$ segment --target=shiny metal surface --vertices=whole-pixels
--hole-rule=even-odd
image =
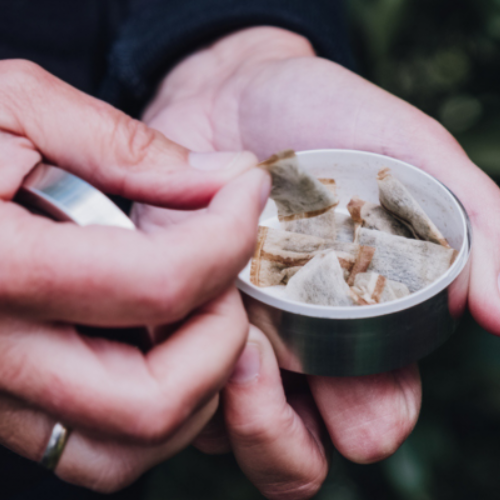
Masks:
[[[320,150],[300,153],[301,163],[319,177],[335,177],[340,197],[339,211],[345,211],[345,205],[355,193],[367,201],[378,203],[378,188],[375,180],[377,171],[383,167],[389,167],[395,176],[403,181],[459,254],[453,265],[438,281],[406,298],[385,304],[349,308],[317,306],[290,301],[285,297],[283,287],[258,288],[250,283],[248,267],[240,273],[237,284],[242,292],[251,322],[262,329],[271,340],[281,367],[301,373],[328,376],[358,376],[393,370],[416,361],[436,349],[451,336],[466,305],[467,298],[472,237],[469,219],[462,205],[450,191],[438,181],[415,167],[391,158],[364,152],[339,150]],[[270,201],[261,218],[261,224],[278,227],[274,202]]]
[[[131,220],[105,195],[83,180],[59,168],[41,163],[27,177],[16,197],[17,201],[28,208],[49,216],[55,220],[62,221],[70,221],[82,226],[93,224],[115,226],[130,229],[136,228]]]
[[[429,354],[445,342],[454,332],[458,323],[458,318],[453,318],[448,307],[449,295],[447,290],[443,290],[435,296],[416,306],[387,315],[356,319],[330,319],[310,317],[278,310],[247,296],[245,302],[252,323],[262,329],[269,337],[273,345],[281,367],[301,373],[328,376],[357,376],[379,373],[396,369],[412,363]],[[468,275],[468,269],[463,272]]]
[[[56,468],[65,448],[70,432],[67,428],[60,423],[56,423],[53,428],[49,441],[39,464],[50,471],[54,471]]]

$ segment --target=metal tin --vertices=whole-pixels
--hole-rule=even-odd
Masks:
[[[466,212],[459,200],[442,184],[430,175],[415,167],[395,159],[371,153],[345,150],[318,150],[298,153],[302,165],[318,177],[335,179],[340,200],[337,210],[347,213],[346,205],[354,194],[370,202],[378,203],[377,172],[384,167],[390,168],[394,176],[403,182],[451,244],[459,253],[451,268],[437,281],[408,297],[388,303],[358,307],[331,307],[311,305],[287,300],[282,287],[258,288],[249,282],[249,264],[239,275],[237,284],[243,294],[251,322],[263,330],[271,340],[282,368],[302,373],[327,376],[358,376],[393,370],[418,360],[433,351],[452,335],[466,306],[472,237],[470,223]],[[270,199],[260,219],[262,225],[279,227],[275,204]]]

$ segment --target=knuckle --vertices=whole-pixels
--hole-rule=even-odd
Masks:
[[[279,416],[274,416],[268,419],[268,415],[262,414],[249,419],[248,415],[239,415],[235,418],[228,417],[231,433],[236,440],[244,445],[261,446],[267,447],[284,436],[289,436],[294,435],[298,424],[297,418],[292,409],[285,403],[284,411],[280,412]]]
[[[148,446],[160,444],[169,438],[172,431],[169,425],[150,420],[148,425],[139,425],[131,434],[132,439],[139,444]]]
[[[3,77],[20,77],[24,76],[28,77],[37,76],[46,73],[41,66],[31,61],[22,59],[12,59],[0,61],[0,71]]]
[[[199,430],[211,420],[218,406],[219,399],[214,389],[209,391],[198,387],[193,390],[188,390],[169,399],[165,396],[165,392],[158,390],[155,395],[149,401],[142,405],[141,411],[137,413],[127,427],[128,438],[141,445],[152,446],[164,444],[171,439],[177,440],[186,430],[185,424],[189,428],[196,421],[201,422],[202,426]]]
[[[139,120],[133,119],[123,113],[116,114],[116,123],[114,129],[114,142],[116,149],[119,162],[130,169],[142,165],[150,151],[150,147],[157,137],[158,133]]]
[[[23,122],[29,117],[33,123],[37,123],[36,118],[36,106],[34,101],[38,99],[46,99],[46,93],[58,80],[40,66],[30,61],[24,60],[8,60],[0,62],[0,99],[2,102],[2,127],[8,130],[22,135],[24,128]]]
[[[132,440],[142,445],[153,445],[165,442],[180,425],[187,416],[188,410],[185,415],[171,407],[156,401],[151,401],[145,404],[140,413],[135,416],[134,420],[128,428],[127,433]]]
[[[5,91],[11,90],[17,93],[21,92],[25,95],[28,95],[41,86],[46,86],[52,80],[56,80],[53,76],[37,64],[27,60],[17,59],[19,60],[9,60],[0,62],[0,80]]]

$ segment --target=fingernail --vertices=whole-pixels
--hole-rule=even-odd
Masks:
[[[253,343],[248,343],[236,364],[230,379],[230,383],[235,383],[242,384],[256,379],[259,374],[260,368],[260,351],[258,345]]]
[[[257,163],[257,158],[252,153],[245,151],[241,152],[219,152],[201,153],[191,152],[189,155],[189,162],[191,166],[197,169],[205,171],[225,170],[230,169],[243,171],[255,166]]]

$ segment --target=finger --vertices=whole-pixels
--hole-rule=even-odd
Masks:
[[[158,445],[150,446],[132,445],[106,438],[100,438],[79,430],[72,430],[55,472],[62,480],[103,493],[111,493],[127,486],[152,467],[176,454],[188,445],[212,416],[218,404],[218,397],[215,397],[186,421],[172,437]],[[39,461],[47,445],[52,429],[56,422],[54,418],[16,399],[0,395],[0,444],[31,460]]]
[[[109,493],[120,490],[132,483],[144,473],[156,465],[172,457],[188,446],[210,419],[218,406],[218,397],[215,397],[185,421],[172,437],[160,444],[152,446],[142,446],[125,444],[121,441],[102,441],[84,433],[75,434],[68,442],[67,450],[56,470],[56,474],[65,481],[105,493]]]
[[[48,73],[38,66],[27,61],[0,61],[0,93],[3,97],[0,112],[0,129],[29,139],[47,160],[76,174],[102,190],[135,200],[163,206],[196,208],[206,205],[217,191],[230,180],[255,164],[255,158],[249,153],[195,155],[189,156],[189,151],[164,137],[161,133],[130,117],[109,105],[77,90]]]
[[[161,442],[221,389],[242,349],[248,332],[248,322],[238,293],[233,289],[217,300],[203,307],[164,342],[154,348],[146,355],[129,345],[97,338],[88,338],[78,335],[69,326],[55,325],[51,327],[24,321],[3,319],[0,337],[0,390],[9,393],[50,414],[56,415],[73,427],[98,431],[142,443]]]
[[[79,228],[74,225],[57,223],[32,215],[13,204],[0,202],[0,219],[2,223],[2,237],[0,241],[0,255],[10,256],[0,261],[0,310],[9,313],[15,312],[40,319],[64,321],[97,326],[133,326],[143,324],[163,324],[180,320],[193,309],[218,295],[230,286],[238,273],[247,263],[253,251],[259,215],[270,189],[269,176],[255,168],[224,187],[214,198],[207,211],[165,231],[147,235],[122,229],[94,226]]]
[[[467,175],[459,177],[452,188],[465,206],[472,224],[472,246],[468,302],[471,313],[480,325],[493,334],[500,335],[500,229],[497,222],[500,211],[500,189],[486,174],[471,166],[470,170]]]
[[[32,168],[38,164],[42,159],[40,154],[29,140],[24,137],[17,136],[0,131],[0,169],[2,181],[0,185],[0,200],[11,200],[15,195],[19,187],[20,183]]]
[[[476,321],[488,331],[496,335],[500,335],[500,230],[496,227],[492,227],[493,221],[489,222],[480,216],[481,220],[476,223],[474,234],[474,245],[472,255],[469,295],[469,308]]]
[[[305,499],[315,494],[325,479],[328,469],[327,450],[325,446],[318,416],[311,401],[307,402],[304,396],[295,398],[295,403],[307,417],[303,419],[287,401],[283,388],[279,370],[271,345],[263,333],[251,326],[251,331],[247,345],[237,364],[232,376],[223,391],[223,402],[227,428],[232,447],[239,464],[247,476],[268,499],[278,498]]]
[[[160,230],[164,230],[170,226],[182,223],[189,219],[198,215],[206,209],[197,210],[193,211],[165,209],[143,204],[135,203],[132,208],[130,216],[137,228],[146,233],[152,233]]]
[[[388,373],[358,377],[328,377],[310,376],[309,381],[312,393],[336,449],[347,458],[358,463],[371,463],[385,458],[393,454],[409,435],[417,422],[421,401],[421,389],[420,378],[417,366],[414,365]]]

